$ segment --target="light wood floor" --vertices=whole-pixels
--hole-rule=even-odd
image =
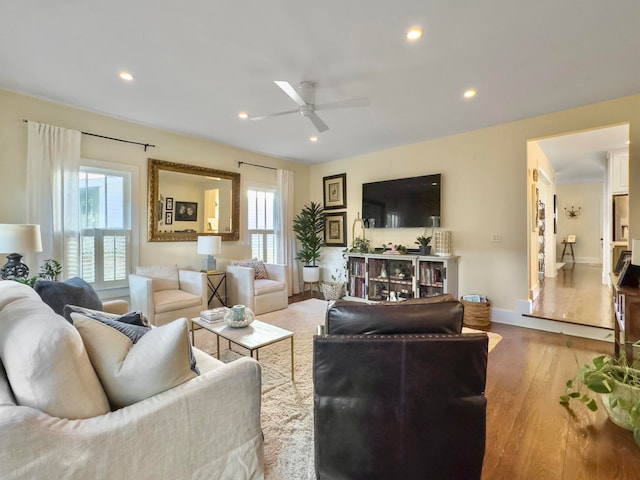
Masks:
[[[598,265],[566,263],[558,272],[557,276],[553,278],[545,278],[540,295],[534,306],[533,312],[529,316],[613,329],[613,316],[611,288],[601,283],[602,267]]]
[[[489,355],[486,395],[488,401],[486,447],[482,480],[628,480],[640,478],[640,448],[635,443],[631,433],[609,422],[602,407],[594,414],[579,404],[568,410],[559,404],[559,396],[565,393],[565,382],[574,375],[578,363],[588,363],[595,355],[612,352],[612,343],[572,337],[572,348],[567,347],[568,338],[564,335],[493,323],[489,330],[499,333],[504,338]],[[290,298],[290,302],[302,300],[309,297],[308,291],[304,298],[300,295]]]

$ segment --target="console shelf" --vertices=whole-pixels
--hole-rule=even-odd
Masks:
[[[351,253],[347,255],[348,278],[347,287],[347,296],[353,299],[358,299],[375,301],[398,300],[433,296],[448,293],[457,298],[457,272],[458,256],[443,257],[412,255],[359,254]]]

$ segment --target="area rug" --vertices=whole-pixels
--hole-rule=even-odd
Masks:
[[[290,341],[283,341],[260,349],[259,357],[262,368],[262,402],[261,421],[265,439],[265,480],[309,480],[315,478],[313,458],[313,394],[312,371],[312,341],[317,325],[323,324],[328,302],[317,299],[311,299],[292,304],[286,309],[258,316],[260,320],[290,330],[294,333],[295,383],[291,382],[290,357]],[[196,346],[214,356],[216,351],[216,338],[214,334],[199,329],[196,333]],[[221,360],[228,362],[240,357],[239,353],[248,354],[241,347],[233,346],[233,351],[229,350],[227,342],[221,339]],[[500,335],[487,331],[489,338],[489,351],[493,349],[501,339]],[[464,327],[463,332],[478,331]]]

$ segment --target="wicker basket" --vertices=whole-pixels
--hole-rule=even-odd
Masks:
[[[461,299],[464,308],[463,325],[470,327],[489,327],[491,323],[491,303],[489,299],[485,302],[472,302]]]

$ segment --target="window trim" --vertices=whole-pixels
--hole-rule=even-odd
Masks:
[[[91,159],[82,157],[80,160],[80,168],[101,170],[102,171],[121,172],[128,173],[130,177],[130,187],[129,192],[125,193],[125,202],[128,202],[130,206],[129,213],[130,217],[129,220],[131,227],[130,254],[131,268],[139,264],[140,254],[139,228],[140,230],[139,217],[139,198],[136,198],[136,193],[140,191],[139,178],[139,168],[135,165]],[[129,297],[129,288],[128,287],[117,287],[96,289],[102,299]],[[127,275],[131,273],[127,271]]]

